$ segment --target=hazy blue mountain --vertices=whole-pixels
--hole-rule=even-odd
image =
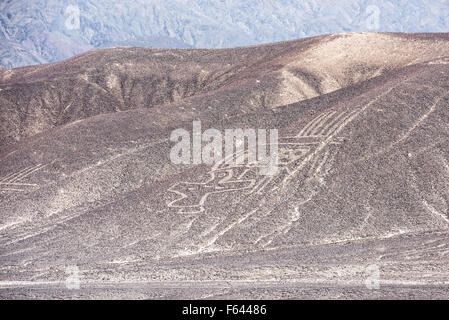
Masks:
[[[449,0],[401,0],[395,1],[341,0],[337,2],[333,0],[284,0],[280,1],[268,0],[199,0],[195,1],[189,0],[85,0],[73,1],[51,0],[30,1],[26,0],[0,0],[0,65],[11,67],[54,61],[66,58],[92,48],[124,44],[161,47],[231,47],[279,41],[321,34],[354,31],[445,32],[449,31]]]

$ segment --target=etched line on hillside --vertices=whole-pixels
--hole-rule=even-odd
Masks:
[[[37,187],[39,184],[31,183],[27,183],[22,180],[26,178],[45,167],[47,165],[40,164],[30,166],[16,172],[11,173],[4,177],[0,179],[0,191],[10,191],[23,192],[33,187]]]
[[[8,175],[4,177],[0,180],[0,183],[5,182],[9,182],[13,179],[22,174],[27,172],[27,171],[31,169],[32,171],[33,166],[30,166],[16,172],[13,172]]]
[[[417,129],[432,113],[436,111],[439,103],[449,95],[449,94],[443,94],[435,99],[435,101],[425,113],[421,115],[419,119],[418,119],[408,128],[406,132],[401,135],[398,140],[396,140],[389,144],[387,147],[383,148],[376,152],[363,157],[355,161],[355,163],[365,161],[373,157],[378,155],[383,154],[389,151],[395,146],[400,143],[409,138],[413,131]]]
[[[331,120],[331,121],[326,127],[325,126],[321,132],[322,135],[327,136],[332,135],[333,132],[339,129],[342,124],[352,115],[357,112],[359,111],[355,110],[352,110],[354,111],[344,112],[340,113],[338,116]]]
[[[204,211],[204,204],[208,197],[213,194],[227,192],[249,189],[253,187],[255,183],[255,179],[243,180],[231,180],[233,176],[232,170],[218,170],[210,172],[210,178],[208,181],[200,183],[190,182],[181,182],[174,185],[169,188],[168,191],[178,194],[180,197],[168,203],[167,206],[173,208],[179,209],[178,213],[200,213]]]
[[[296,173],[303,169],[314,157],[326,147],[328,146],[330,142],[334,140],[339,132],[344,129],[347,124],[357,117],[369,107],[380,99],[387,95],[394,89],[404,83],[398,83],[387,90],[369,102],[361,108],[348,113],[348,114],[329,135],[326,139],[322,140],[318,146],[313,153],[312,153],[296,168],[292,174],[283,181],[283,184],[288,183]]]
[[[343,129],[349,123],[362,111],[358,108],[354,110],[348,109],[326,112],[318,115],[305,125],[303,129],[295,136],[286,136],[278,138],[278,172],[272,176],[264,176],[257,173],[261,165],[256,163],[229,164],[223,160],[215,164],[207,174],[211,177],[205,182],[179,182],[167,190],[176,194],[176,198],[166,205],[170,208],[175,209],[178,213],[203,214],[208,210],[210,205],[219,201],[226,201],[223,197],[226,192],[235,192],[236,197],[232,200],[234,205],[238,205],[244,201],[250,201],[263,197],[280,197],[289,196],[283,192],[289,192],[284,187],[292,181],[298,171],[304,171],[304,176],[299,177],[295,183],[301,184],[316,181],[322,184],[326,183],[325,178],[332,167],[336,154],[344,140],[340,133]],[[273,232],[261,235],[254,244],[264,247],[269,246],[277,236],[288,231],[296,224],[300,217],[299,207],[311,200],[316,194],[316,190],[305,187],[301,198],[305,200],[296,203],[295,210],[291,212],[289,217],[284,217],[276,223]],[[220,223],[213,228],[222,232],[214,232],[206,237],[199,235],[195,236],[198,251],[211,250],[213,245],[226,233],[244,223],[245,219],[235,219],[228,221],[226,227]],[[262,219],[273,212],[274,208],[268,209],[258,207],[249,214],[255,217],[262,214]],[[227,187],[222,183],[231,183]],[[238,157],[236,152],[232,156]],[[247,154],[242,155],[247,158]]]
[[[316,117],[304,127],[298,134],[298,136],[305,136],[306,134],[306,132],[308,132],[310,128],[314,126],[314,124],[319,122],[321,119],[327,115],[327,113],[322,113]]]
[[[441,212],[440,212],[434,207],[427,202],[428,201],[423,200],[423,203],[426,209],[433,215],[438,218],[442,219],[445,223],[449,225],[449,219],[446,215]]]

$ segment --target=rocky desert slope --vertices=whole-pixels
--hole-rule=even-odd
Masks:
[[[443,298],[449,297],[449,188],[449,79],[448,34],[353,33],[318,37],[260,46],[217,50],[120,48],[95,50],[58,63],[0,71],[1,142],[0,159],[0,297],[5,298]],[[248,165],[175,165],[170,162],[170,131],[179,128],[191,129],[193,120],[201,120],[203,128],[275,128],[279,130],[280,169],[275,176],[260,176]],[[80,269],[81,289],[71,291],[65,286],[67,267]],[[374,266],[379,272],[379,288],[366,287],[367,273]]]
[[[125,48],[99,49],[88,52],[62,62],[0,71],[0,146],[51,128],[96,115],[139,108],[149,108],[181,101],[209,111],[210,116],[222,116],[229,113],[232,108],[247,112],[290,104],[331,92],[405,66],[445,56],[449,50],[449,38],[447,34],[426,35],[422,34],[366,33],[350,33],[346,34],[323,36],[260,46],[229,49],[175,49]],[[182,118],[189,112],[180,107]],[[220,99],[204,98],[212,93]]]

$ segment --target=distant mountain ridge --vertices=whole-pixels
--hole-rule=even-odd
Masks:
[[[449,31],[449,2],[445,0],[374,1],[360,0],[347,0],[339,1],[337,6],[334,1],[327,0],[319,1],[312,0],[298,1],[293,0],[277,1],[245,1],[229,0],[215,1],[205,0],[197,1],[175,0],[166,1],[148,0],[132,0],[124,2],[117,0],[83,0],[72,2],[57,0],[47,0],[36,2],[21,0],[0,0],[0,64],[9,68],[57,61],[94,48],[110,46],[116,43],[127,43],[132,45],[169,48],[192,47],[231,47],[273,42],[323,34],[353,31],[441,32]]]

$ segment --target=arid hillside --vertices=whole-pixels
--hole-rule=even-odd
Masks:
[[[449,256],[449,67],[448,34],[396,34],[356,33],[319,37],[261,46],[216,50],[100,49],[59,63],[1,71],[2,145],[0,151],[0,297],[19,298],[352,298],[448,298]],[[204,129],[250,128],[279,129],[279,171],[273,176],[261,176],[254,166],[226,164],[175,165],[169,160],[172,130],[180,128],[191,130],[193,120],[201,120]],[[82,272],[81,289],[73,292],[65,288],[66,267],[75,266]],[[365,286],[367,268],[373,266],[380,268],[380,287],[374,290]]]
[[[443,57],[449,52],[449,37],[445,34],[426,35],[422,34],[360,33],[337,34],[266,45],[231,49],[166,49],[130,48],[97,49],[57,63],[0,71],[0,146],[38,133],[51,128],[96,115],[140,108],[146,108],[183,101],[196,104],[206,100],[212,112],[223,111],[234,106],[248,112],[264,108],[272,108],[304,100],[337,90],[408,65]],[[217,99],[203,99],[204,95],[214,95]]]

